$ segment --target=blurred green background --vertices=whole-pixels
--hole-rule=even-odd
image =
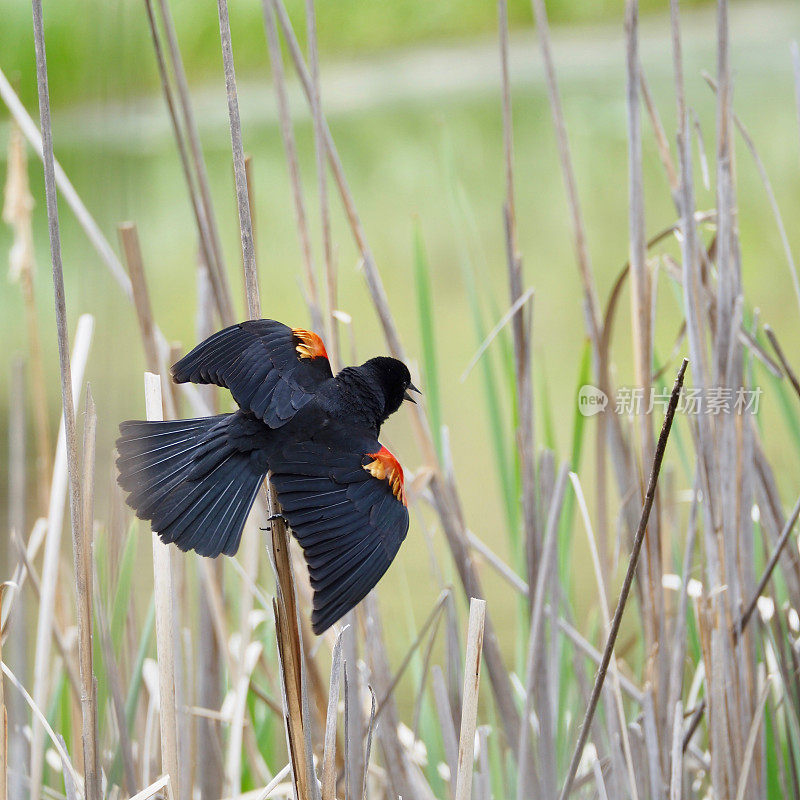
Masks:
[[[461,383],[461,375],[478,345],[463,276],[467,267],[476,274],[483,325],[489,330],[508,306],[501,208],[504,194],[495,3],[485,0],[364,2],[360,0],[318,2],[323,104],[411,360],[422,357],[414,280],[414,228],[418,224],[431,267],[443,412],[470,528],[502,554],[507,552],[502,494],[496,478],[480,368]],[[194,345],[196,234],[183,179],[158,85],[141,2],[46,2],[45,10],[56,155],[109,239],[116,245],[116,224],[131,219],[138,224],[156,317],[169,340]],[[578,376],[585,340],[580,288],[542,69],[528,2],[512,0],[512,65],[519,239],[527,285],[535,286],[534,348],[538,439],[557,448],[557,459],[568,458]],[[593,262],[603,303],[628,254],[627,156],[622,2],[548,1],[565,111]],[[264,313],[298,326],[309,323],[299,284],[300,252],[262,25],[259,1],[230,2],[246,151],[253,155],[256,231]],[[800,27],[799,3],[734,3],[731,14],[735,107],[755,140],[775,189],[795,252],[800,252],[797,125],[789,46]],[[142,355],[134,314],[62,201],[61,218],[70,328],[83,311],[96,315],[96,329],[88,373],[98,410],[98,515],[103,514],[102,480],[112,481],[112,448],[119,420],[143,416]],[[230,278],[243,317],[239,241],[215,3],[180,0],[171,4],[193,89]],[[775,222],[752,159],[737,137],[736,160],[745,294],[793,357],[800,344],[798,310]],[[715,99],[700,74],[716,68],[714,7],[707,4],[684,11],[687,95],[704,136],[693,141],[699,209],[712,208]],[[352,315],[359,360],[385,350],[339,203],[331,190],[341,309]],[[641,58],[670,142],[674,143],[675,113],[667,4],[647,0],[642,24]],[[36,202],[37,297],[42,323],[54,431],[59,409],[59,383],[41,168],[33,157],[29,169]],[[29,5],[1,0],[0,65],[37,119]],[[649,125],[643,119],[647,232],[652,235],[675,222],[675,213]],[[387,579],[382,602],[413,585],[414,610],[429,608],[438,590],[412,577],[428,559],[417,526]],[[27,347],[20,289],[0,279],[0,376],[7,387],[11,356]],[[291,81],[292,108],[318,265],[320,260],[312,127],[296,85]],[[681,313],[672,285],[660,275],[656,351],[665,357],[673,348]],[[619,385],[631,380],[627,291],[620,306],[614,350]],[[412,472],[419,462],[402,413],[386,426],[385,439]],[[764,434],[777,475],[797,475],[795,455],[781,450],[783,430],[776,421]],[[0,109],[0,179],[4,179],[7,114]],[[703,147],[711,164],[712,185],[705,189],[697,155]],[[0,392],[0,439],[5,449],[8,391]],[[301,0],[292,0],[289,7],[299,34],[305,29]],[[0,459],[0,511],[5,514],[6,458]],[[780,421],[776,398],[764,395],[765,417]],[[0,225],[0,255],[11,248],[9,228]],[[581,475],[591,498],[591,458]],[[503,394],[505,418],[510,429],[510,399]],[[491,350],[496,378],[501,379],[496,349]]]

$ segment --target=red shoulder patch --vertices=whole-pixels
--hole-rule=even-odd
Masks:
[[[291,330],[298,343],[295,348],[300,358],[314,359],[319,357],[328,358],[325,346],[320,336],[313,332],[305,329],[296,328]]]
[[[366,455],[374,460],[362,467],[375,478],[388,481],[394,495],[403,505],[407,505],[404,484],[404,477],[403,470],[398,460],[386,447],[382,446],[378,452]]]

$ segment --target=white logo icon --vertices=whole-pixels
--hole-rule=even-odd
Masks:
[[[605,410],[608,403],[608,397],[602,390],[594,386],[586,384],[580,387],[578,394],[578,411],[585,417],[591,417]]]

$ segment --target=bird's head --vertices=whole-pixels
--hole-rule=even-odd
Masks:
[[[410,392],[421,392],[413,385],[408,367],[403,362],[391,357],[381,356],[370,359],[361,367],[372,376],[383,395],[384,403],[384,409],[382,417],[384,421],[399,408],[404,400],[415,402]]]

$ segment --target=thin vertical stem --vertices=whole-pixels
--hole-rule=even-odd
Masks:
[[[179,787],[178,740],[175,677],[175,666],[173,600],[173,579],[169,546],[160,541],[157,533],[153,531],[152,536],[155,585],[154,586],[156,611],[156,636],[159,682],[159,712],[161,739],[162,771],[169,775],[174,798],[180,797]],[[163,420],[163,412],[160,375],[145,372],[145,391],[146,415],[148,420]]]
[[[32,10],[35,46],[37,78],[48,225],[51,256],[61,383],[62,405],[64,415],[71,524],[73,540],[78,540],[83,534],[83,524],[78,449],[73,397],[65,296],[52,137],[51,119],[42,4],[42,0],[32,0]],[[31,786],[31,800],[38,800],[40,793],[41,760],[37,758],[37,764],[32,764],[31,778],[36,780]]]
[[[257,275],[254,244],[242,138],[241,125],[235,74],[227,0],[218,0],[218,13],[229,117],[234,171],[240,228],[243,263],[248,302],[248,312],[251,318],[260,317],[260,308],[255,308],[250,305],[251,299],[259,295],[254,289],[257,284]]]
[[[470,800],[472,791],[474,744],[476,726],[482,647],[483,643],[486,601],[471,597],[464,671],[464,677],[461,722],[458,755],[458,764],[455,789],[455,800]]]
[[[281,50],[273,11],[268,0],[262,0],[264,22],[280,121],[280,128],[285,151],[295,209],[296,225],[300,242],[309,308],[313,327],[323,332],[316,273],[298,159],[284,74]]]
[[[322,111],[315,9],[314,0],[306,0],[307,33],[311,88],[310,102],[314,123],[314,135],[318,189],[325,275],[328,351],[334,374],[341,364],[340,340],[337,320],[334,313],[337,307],[337,283],[336,264],[334,259],[327,185],[327,171],[326,148],[324,130],[324,119]]]
[[[233,324],[234,313],[230,289],[228,283],[210,190],[207,172],[200,142],[185,71],[169,6],[169,0],[159,0],[161,13],[173,70],[177,85],[177,92],[186,132],[194,166],[203,214],[210,239],[213,257],[208,261],[209,270],[216,273],[216,282],[220,288],[223,307],[220,311],[224,324]]]
[[[101,800],[101,777],[99,761],[96,681],[93,668],[93,579],[92,571],[93,547],[95,445],[97,421],[95,406],[89,387],[87,387],[85,419],[84,423],[82,509],[83,527],[78,537],[73,537],[73,553],[76,584],[81,691],[82,735],[84,759],[84,771],[87,800]]]

